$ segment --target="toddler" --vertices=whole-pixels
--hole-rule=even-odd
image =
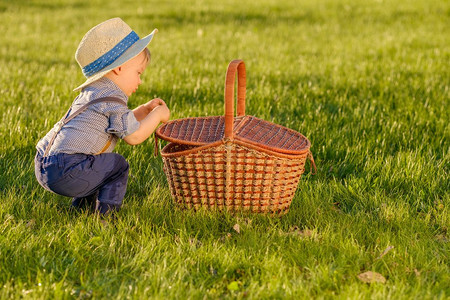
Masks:
[[[141,76],[150,60],[150,52],[147,47],[157,30],[142,39],[120,18],[113,18],[98,25],[87,32],[78,46],[75,56],[87,80],[74,90],[80,91],[66,115],[38,142],[35,160],[35,174],[38,181],[44,188],[60,195],[72,197],[72,206],[77,208],[90,207],[104,216],[120,209],[126,190],[129,165],[123,156],[112,152],[119,137],[132,146],[140,144],[152,134],[160,122],[167,122],[171,113],[162,99],[154,99],[132,110],[127,107],[128,97],[133,94],[141,83]]]

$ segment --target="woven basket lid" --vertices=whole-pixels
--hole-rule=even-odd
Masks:
[[[253,116],[246,116],[242,117],[235,117],[233,126],[234,138],[248,143],[258,145],[273,151],[284,153],[298,154],[310,148],[310,143],[308,139],[301,134],[293,130],[258,118]],[[159,127],[156,132],[157,136],[161,139],[180,144],[199,146],[219,141],[225,138],[225,120],[224,116],[216,116],[214,117],[184,118],[171,121]]]
[[[245,115],[245,91],[246,87],[245,66],[243,60],[233,60],[228,67],[225,88],[225,116],[200,117],[177,119],[164,124],[156,130],[156,135],[161,139],[180,144],[199,146],[204,145],[225,139],[237,139],[250,144],[265,148],[272,151],[290,154],[301,154],[310,149],[310,141],[304,136],[298,132],[280,125],[263,120],[253,116]],[[234,116],[234,90],[236,70],[238,74],[237,109],[237,116]]]

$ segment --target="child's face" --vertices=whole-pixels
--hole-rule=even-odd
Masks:
[[[136,91],[138,87],[141,83],[141,75],[144,71],[147,65],[147,59],[145,53],[141,51],[141,53],[121,66],[121,71],[117,79],[117,83],[122,90],[127,96],[131,96]]]

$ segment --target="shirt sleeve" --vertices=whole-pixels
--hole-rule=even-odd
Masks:
[[[111,110],[109,116],[109,126],[106,130],[107,133],[113,134],[117,136],[122,139],[138,130],[140,126],[140,122],[135,118],[133,111],[129,109],[125,106],[114,106]]]

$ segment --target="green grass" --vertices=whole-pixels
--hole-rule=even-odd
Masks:
[[[41,299],[45,298],[86,299],[200,298],[297,299],[307,298],[376,299],[449,299],[450,147],[450,91],[450,2],[437,0],[397,1],[330,0],[196,1],[2,1],[0,5],[0,66],[0,298]],[[98,218],[87,213],[75,214],[69,211],[69,199],[46,192],[34,180],[33,161],[35,144],[63,114],[76,95],[72,89],[84,81],[73,56],[81,37],[95,24],[114,16],[121,16],[141,37],[157,27],[160,31],[151,44],[152,64],[144,75],[144,83],[129,102],[134,107],[156,96],[166,100],[174,118],[222,114],[224,77],[228,62],[237,58],[244,59],[247,67],[247,113],[298,130],[310,139],[318,170],[318,175],[305,174],[301,180],[289,214],[281,218],[180,211],[173,205],[163,171],[161,157],[153,158],[153,140],[133,148],[121,142],[115,150],[127,158],[132,168],[125,202],[116,223],[104,226]],[[386,283],[362,283],[357,276],[364,271],[378,272],[387,279]],[[240,224],[240,234],[232,229],[235,224]],[[382,255],[389,246],[395,247]]]

